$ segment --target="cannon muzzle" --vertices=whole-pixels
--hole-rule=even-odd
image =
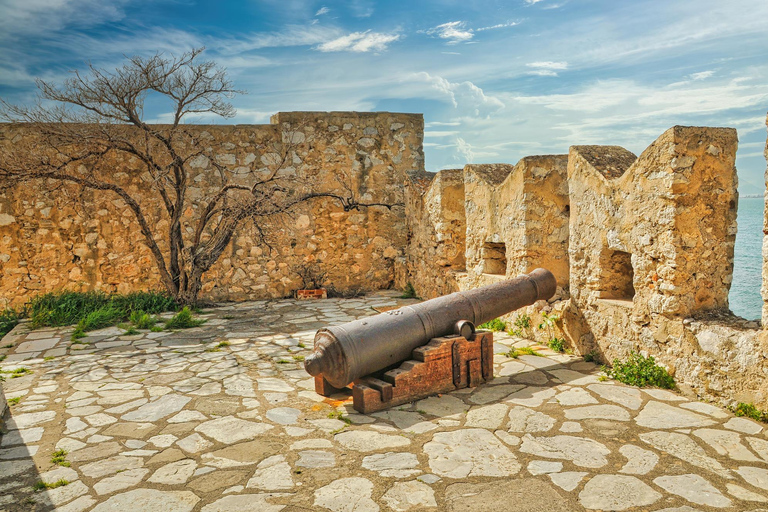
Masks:
[[[305,370],[313,376],[322,374],[323,378],[336,388],[342,388],[357,379],[410,358],[414,349],[429,342],[433,338],[454,334],[458,321],[465,320],[478,325],[540,300],[546,300],[552,297],[556,290],[556,278],[547,270],[541,268],[512,279],[464,292],[458,292],[341,325],[318,330],[315,337],[313,353],[304,360]]]

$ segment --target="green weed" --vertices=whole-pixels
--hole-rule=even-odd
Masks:
[[[66,460],[66,456],[68,452],[62,449],[63,450],[58,450],[52,453],[51,462],[54,464],[65,467],[70,467],[70,462]]]
[[[137,310],[132,312],[129,318],[131,323],[138,329],[150,329],[158,322],[157,318],[143,311]]]
[[[227,347],[230,346],[230,342],[226,341],[223,341],[217,344],[218,349],[219,348]]]
[[[549,348],[557,352],[563,353],[566,349],[565,346],[565,342],[563,338],[553,337],[548,343]]]
[[[513,358],[517,358],[521,355],[530,355],[542,357],[542,355],[530,347],[522,347],[518,348],[513,348],[508,352],[504,354],[507,357]]]
[[[56,488],[68,485],[70,483],[65,479],[61,479],[52,483],[48,483],[41,481],[37,482],[32,488],[36,491],[40,491],[48,489],[56,489]]]
[[[408,282],[405,287],[403,291],[403,294],[399,297],[402,299],[417,299],[419,298],[416,293],[415,289],[412,284]]]
[[[293,359],[298,362],[301,362],[305,360],[305,356],[299,355],[292,355]]]
[[[496,318],[488,322],[486,322],[478,326],[478,329],[483,330],[488,330],[496,332],[502,331],[506,331],[506,323],[500,319]]]
[[[9,332],[18,324],[22,314],[18,312],[13,309],[6,309],[0,312],[0,339]]]
[[[184,329],[197,327],[206,322],[202,319],[195,319],[192,314],[192,312],[188,306],[184,306],[179,312],[166,322],[165,327],[167,329]]]
[[[592,350],[583,356],[583,360],[586,362],[599,362],[599,354],[596,350]]]
[[[20,403],[21,399],[21,397],[17,397],[9,399],[8,398],[7,403],[10,405],[17,405]]]
[[[161,332],[165,329],[162,326],[156,325],[150,328],[151,333],[152,332]]]
[[[676,386],[673,377],[662,367],[657,365],[653,356],[644,357],[640,354],[636,352],[632,352],[628,360],[624,361],[614,360],[612,369],[603,365],[602,370],[611,378],[626,384],[640,387],[651,386],[667,389],[672,389]]]
[[[32,370],[27,368],[21,367],[13,370],[0,370],[0,374],[10,374],[10,378],[18,378],[28,374],[33,374]]]
[[[736,416],[742,416],[750,418],[757,421],[764,422],[768,422],[768,412],[762,411],[756,408],[753,404],[740,402],[732,410]]]

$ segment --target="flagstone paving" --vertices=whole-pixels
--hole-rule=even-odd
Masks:
[[[3,372],[24,368],[32,372],[3,382],[3,393],[12,402],[5,416],[0,441],[0,510],[272,512],[309,511],[358,512],[436,510],[445,511],[526,511],[639,510],[656,512],[735,511],[768,511],[768,437],[763,425],[731,414],[724,409],[663,390],[633,388],[599,379],[599,368],[576,357],[543,351],[547,357],[523,356],[515,360],[502,355],[512,346],[529,343],[503,334],[496,334],[495,380],[485,385],[429,398],[370,415],[356,414],[346,396],[319,397],[300,362],[309,353],[316,328],[348,321],[405,303],[388,292],[362,298],[299,302],[291,300],[252,302],[207,310],[207,323],[196,329],[125,336],[118,327],[90,333],[81,343],[71,343],[71,328],[30,331],[22,324],[3,339]],[[53,483],[64,479],[68,485],[34,492],[37,482]],[[51,463],[53,452],[65,450],[64,465]]]

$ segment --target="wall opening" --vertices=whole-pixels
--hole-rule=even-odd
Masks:
[[[635,294],[633,281],[634,277],[630,253],[606,249],[601,256],[600,297],[604,298],[622,300],[632,300]]]
[[[483,273],[487,274],[506,275],[507,260],[506,259],[506,248],[505,243],[498,243],[486,242],[483,246],[482,252],[483,264]]]

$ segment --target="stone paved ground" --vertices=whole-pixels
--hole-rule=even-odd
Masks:
[[[715,407],[662,390],[633,388],[598,380],[598,368],[577,358],[549,353],[548,357],[524,356],[515,361],[499,354],[521,340],[498,336],[495,380],[489,385],[437,396],[368,416],[353,413],[350,402],[317,396],[299,360],[309,352],[315,328],[345,322],[403,302],[383,294],[352,300],[256,302],[214,309],[203,328],[125,336],[116,327],[91,334],[84,345],[71,345],[69,328],[27,332],[22,325],[3,340],[4,371],[27,367],[33,373],[5,380],[4,393],[12,401],[0,442],[0,509],[82,511],[297,511],[372,512],[380,510],[515,511],[632,510],[689,512],[711,510],[752,511],[768,509],[768,440],[763,426]],[[33,484],[63,479],[70,484],[34,493]],[[65,450],[68,468],[51,463],[54,450]]]

